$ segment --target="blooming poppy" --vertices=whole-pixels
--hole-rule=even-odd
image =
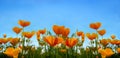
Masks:
[[[21,32],[22,28],[16,27],[17,26],[13,27],[13,31],[17,34],[19,34]]]
[[[42,29],[44,30],[39,30],[40,34],[45,34],[46,30],[47,29]]]
[[[105,49],[106,53],[106,56],[110,56],[114,54],[115,53],[111,50],[113,49],[107,48]],[[108,52],[109,52],[109,53],[108,54]]]
[[[14,48],[9,48],[11,47],[7,48],[5,52],[3,53],[6,54],[9,56],[13,56],[13,53],[12,53],[14,50]]]
[[[6,38],[8,36],[5,34],[3,34],[3,37]]]
[[[106,30],[104,29],[96,31],[102,36],[106,33]]]
[[[62,31],[62,36],[63,36],[67,37],[70,32],[70,29],[68,28],[64,28],[63,33]]]
[[[37,40],[40,40],[40,34],[45,34],[46,30],[47,29],[42,29],[44,30],[39,30],[36,32]]]
[[[65,42],[63,41],[65,40],[61,37],[56,37],[57,41],[58,40],[57,44]]]
[[[10,43],[14,46],[19,42],[19,38],[12,38],[10,41]]]
[[[105,46],[109,43],[107,39],[104,39],[100,40],[100,43]]]
[[[114,54],[115,53],[111,50],[113,49],[108,48],[104,49],[100,49],[97,51],[101,54],[102,58],[104,57],[108,57]],[[109,52],[109,53],[108,54],[108,52]]]
[[[88,39],[92,40],[96,38],[97,38],[97,34],[95,33],[89,34],[91,33],[87,33],[86,35],[88,38]]]
[[[109,42],[112,44],[120,45],[118,44],[120,44],[120,40],[119,40],[114,39]]]
[[[120,45],[120,41],[119,39],[116,43],[116,45]]]
[[[9,47],[5,50],[4,54],[5,54],[14,58],[18,58],[18,54],[20,53],[20,49],[18,48]]]
[[[0,44],[4,43],[3,42],[3,39],[1,37],[0,39]]]
[[[115,35],[111,35],[111,38],[114,39],[117,37]]]
[[[63,30],[64,30],[64,26],[53,25],[53,30],[57,35],[62,34]]]
[[[78,35],[76,36],[81,36],[82,42],[84,42],[85,37],[84,32],[80,31],[75,33]]]
[[[4,44],[8,42],[9,41],[5,38],[0,38],[0,44],[4,43]]]
[[[77,32],[76,31],[77,36],[80,36],[84,33],[81,31]]]
[[[28,21],[23,20],[19,20],[18,23],[20,26],[25,27],[29,26],[30,24],[30,22]]]
[[[45,38],[44,36],[44,41],[48,43],[49,45],[53,47],[57,44],[58,44],[58,40],[53,36],[46,36]]]
[[[33,31],[31,32],[23,32],[22,35],[29,39],[36,33]]]
[[[116,44],[118,40],[113,39],[113,40],[110,41],[111,44]]]
[[[99,22],[95,22],[97,23],[92,23],[90,24],[90,28],[97,30],[97,29],[101,27],[101,23]]]
[[[118,48],[116,49],[119,54],[120,52],[120,48]]]
[[[53,31],[58,35],[62,34],[60,35],[67,37],[70,32],[70,29],[69,28],[65,28],[64,26],[53,25]]]
[[[66,41],[66,46],[70,47],[71,48],[77,44],[78,40],[79,39],[73,38],[67,38]]]

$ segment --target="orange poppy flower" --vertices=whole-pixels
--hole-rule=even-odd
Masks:
[[[120,48],[118,48],[116,49],[119,54],[120,52]]]
[[[53,25],[53,30],[57,35],[62,34],[63,30],[64,30],[64,26]]]
[[[77,36],[81,36],[83,33],[81,30],[80,32],[76,32]]]
[[[22,28],[17,27],[13,27],[13,31],[17,34],[19,34],[21,32]]]
[[[4,43],[3,42],[3,39],[1,37],[0,39],[0,44]]]
[[[68,28],[64,28],[63,32],[62,30],[62,35],[66,37],[69,35],[70,31],[70,29]]]
[[[6,49],[4,53],[5,54],[14,58],[18,58],[18,54],[20,53],[20,49],[19,48],[15,48],[15,49],[12,47],[10,47]]]
[[[120,41],[119,39],[116,43],[116,45],[120,45]]]
[[[0,38],[0,44],[4,43],[4,44],[8,42],[9,41],[5,38]]]
[[[62,34],[60,35],[67,37],[70,32],[70,29],[69,28],[65,28],[64,26],[53,25],[53,31],[58,35]]]
[[[3,37],[6,38],[8,36],[5,34],[3,34]]]
[[[46,29],[42,30],[38,30],[36,33],[37,37],[37,40],[40,40],[40,34],[45,34],[46,30]]]
[[[105,46],[109,43],[107,39],[104,39],[100,40],[100,43]]]
[[[71,48],[74,46],[78,43],[78,39],[74,38],[68,38],[70,39],[66,39],[66,46],[67,46]]]
[[[102,37],[106,32],[106,30],[104,29],[97,31]]]
[[[95,22],[97,23],[92,23],[90,24],[90,28],[97,30],[97,29],[101,27],[101,23],[99,22]]]
[[[112,44],[116,44],[114,43],[118,41],[115,40],[111,40],[110,43]]]
[[[14,46],[19,42],[19,38],[12,38],[10,41],[10,43]]]
[[[63,41],[65,40],[61,37],[56,37],[57,41],[58,40],[57,44],[65,42]]]
[[[39,30],[40,34],[45,34],[46,30],[47,29],[42,29],[44,30]]]
[[[22,35],[29,39],[36,33],[33,31],[31,32],[23,32]]]
[[[23,20],[19,20],[18,23],[20,26],[25,27],[29,26],[30,24],[30,22],[28,21]]]
[[[88,39],[92,40],[96,38],[97,38],[97,34],[95,33],[89,34],[91,33],[87,33],[86,35],[88,38]]]
[[[115,35],[111,35],[111,38],[114,39],[117,37]]]
[[[110,43],[113,44],[120,45],[120,40],[113,39],[113,41],[112,39]]]
[[[115,53],[111,50],[113,49],[107,48],[105,49],[99,49],[98,52],[102,55],[100,56],[104,56],[105,58],[110,56],[114,54]],[[109,53],[108,54],[108,52],[109,52]],[[102,57],[102,58],[103,58],[104,57]]]
[[[49,45],[53,47],[58,44],[58,40],[53,36],[46,36],[45,38],[44,36],[44,41],[48,43]]]
[[[115,44],[119,41],[114,39],[110,41],[111,44]]]

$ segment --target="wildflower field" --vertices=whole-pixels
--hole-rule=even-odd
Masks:
[[[3,37],[0,37],[0,58],[120,58],[120,40],[116,39],[116,37],[113,33],[109,38],[104,38],[104,34],[106,34],[107,33],[105,29],[98,29],[103,26],[101,22],[94,22],[88,25],[89,27],[90,28],[94,30],[94,32],[90,33],[91,32],[85,33],[84,31],[80,30],[79,29],[70,36],[68,36],[70,32],[70,31],[69,27],[62,26],[56,25],[54,25],[51,27],[54,32],[55,35],[48,30],[43,28],[43,30],[37,30],[25,31],[26,27],[33,23],[25,20],[19,20],[18,23],[21,27],[16,26],[12,29],[15,34],[16,32],[16,37],[7,37],[7,34],[3,34]],[[36,39],[35,39],[39,45],[38,47],[34,45],[30,45],[30,43],[33,41],[31,40],[33,36],[36,36]],[[89,46],[83,47],[84,42],[87,38],[88,40],[89,38],[90,42]]]

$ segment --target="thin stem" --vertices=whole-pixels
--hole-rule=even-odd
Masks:
[[[25,45],[24,47],[25,43],[25,38],[21,33],[22,41],[22,56],[24,55],[23,52],[24,54],[24,49]],[[22,31],[23,33],[24,31],[24,26]]]
[[[98,49],[97,51],[98,45],[98,40],[99,38],[98,35],[95,41],[96,43],[96,52],[98,55]],[[96,33],[97,35],[97,31],[96,29]]]

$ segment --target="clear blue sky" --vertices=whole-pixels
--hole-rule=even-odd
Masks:
[[[120,0],[0,0],[0,37],[2,37],[2,34],[6,33],[9,36],[15,36],[15,33],[13,33],[12,28],[12,27],[16,26],[20,26],[17,23],[17,22],[19,19],[23,19],[26,20],[31,21],[31,25],[30,26],[26,28],[26,31],[34,30],[38,30],[41,29],[46,28],[51,31],[52,31],[51,26],[55,24],[60,25],[65,25],[65,26],[70,28],[71,30],[71,34],[77,30],[75,29],[81,30],[85,32],[94,32],[94,30],[89,28],[89,24],[92,22],[100,22],[102,23],[102,27],[99,29],[106,29],[107,31],[107,32],[104,37],[107,38],[112,34],[114,34],[118,37],[116,38],[120,38],[120,4]]]

